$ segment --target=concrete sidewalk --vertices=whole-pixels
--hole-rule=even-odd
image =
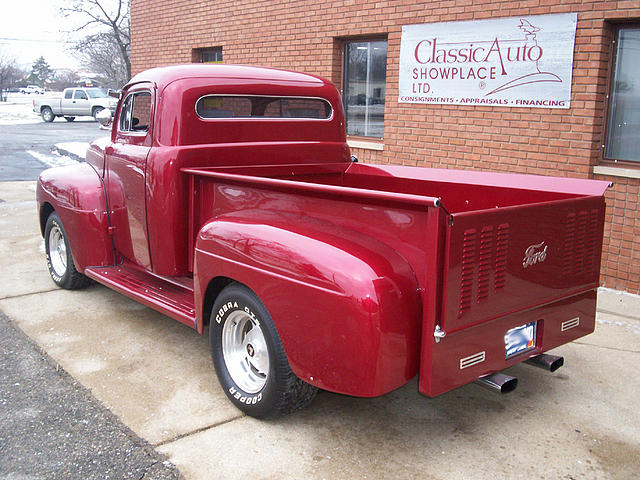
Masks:
[[[0,287],[0,309],[59,364],[130,429],[172,460],[187,478],[378,478],[465,479],[503,478],[604,479],[636,479],[640,462],[640,425],[636,401],[640,391],[640,378],[635,372],[640,360],[640,324],[636,299],[605,290],[596,333],[553,352],[565,356],[566,365],[554,375],[525,365],[514,366],[509,372],[519,378],[519,388],[512,394],[501,397],[471,384],[432,400],[419,395],[416,381],[377,399],[360,399],[322,392],[308,409],[287,417],[262,422],[242,415],[227,400],[215,378],[206,339],[189,328],[101,286],[73,292],[56,289],[48,276],[36,216],[33,183],[0,183]]]

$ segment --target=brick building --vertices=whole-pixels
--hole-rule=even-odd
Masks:
[[[285,1],[131,0],[132,68],[134,73],[153,66],[191,62],[224,62],[278,67],[313,73],[332,80],[341,89],[345,103],[349,144],[361,161],[603,179],[615,183],[607,195],[607,215],[601,285],[640,294],[640,214],[639,210],[640,152],[640,1],[556,0],[457,0],[433,1],[384,0],[373,2],[361,0]],[[556,17],[574,19],[575,39],[572,56],[569,47],[568,108],[554,108],[543,106],[503,106],[496,104],[455,104],[405,103],[399,100],[402,83],[401,47],[404,26],[425,24],[426,32],[430,25],[451,23],[450,32],[492,27],[486,20],[527,17],[529,23],[516,19],[529,40],[539,29],[536,15],[575,14]],[[420,63],[426,63],[431,53],[425,53]],[[437,54],[433,40],[433,58]]]

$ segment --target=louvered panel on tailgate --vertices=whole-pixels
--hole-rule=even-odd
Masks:
[[[460,301],[459,316],[471,308],[471,304],[473,291],[474,277],[474,273],[476,262],[476,247],[477,233],[476,229],[471,229],[464,232],[461,272]]]
[[[491,279],[492,264],[491,260],[493,255],[493,226],[486,226],[482,228],[480,238],[480,245],[478,265],[478,291],[477,302],[484,302],[489,296],[489,291]]]
[[[579,275],[584,274],[586,257],[585,252],[587,224],[587,212],[583,210],[578,213],[577,217],[575,250],[574,253],[574,274]]]
[[[509,240],[509,223],[504,223],[495,227],[491,225],[485,225],[481,230],[479,236],[477,229],[467,229],[463,235],[463,250],[461,267],[460,300],[458,316],[462,316],[466,312],[471,309],[475,298],[475,303],[482,303],[488,300],[491,293],[497,293],[505,288],[506,278],[507,259]]]
[[[494,293],[504,289],[506,280],[506,272],[507,256],[509,241],[509,223],[505,223],[498,226],[497,230],[496,239],[495,273],[494,288]]]
[[[589,261],[587,268],[587,273],[591,274],[596,273],[597,275],[597,269],[595,253],[596,251],[598,240],[598,209],[592,209],[589,215],[586,252],[588,261]]]
[[[575,246],[576,216],[574,212],[568,214],[565,224],[565,235],[563,247],[563,255],[562,272],[564,276],[571,274],[573,267],[573,254]]]
[[[594,274],[597,267],[595,260],[595,254],[598,242],[599,226],[599,209],[592,209],[590,210],[581,210],[577,212],[572,212],[567,215],[565,226],[565,235],[563,247],[563,265],[562,270],[563,276],[568,276],[572,275],[577,276],[590,275]]]

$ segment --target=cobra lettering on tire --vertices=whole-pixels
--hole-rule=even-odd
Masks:
[[[291,370],[278,333],[274,323],[267,309],[254,292],[239,283],[232,283],[223,290],[218,297],[211,313],[209,331],[211,352],[214,365],[218,378],[227,396],[236,407],[249,415],[260,418],[286,413],[306,406],[315,396],[317,388],[299,379]]]

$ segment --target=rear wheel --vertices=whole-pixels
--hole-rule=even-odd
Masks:
[[[55,118],[55,117],[50,107],[43,107],[41,111],[41,117],[43,121],[48,122],[53,122]]]
[[[311,402],[317,393],[317,388],[299,379],[291,370],[278,333],[268,311],[254,292],[239,284],[234,283],[228,286],[220,293],[212,311],[209,328],[210,344],[214,366],[221,384],[228,398],[241,410],[251,416],[259,418],[288,413],[302,408]]]
[[[45,229],[45,249],[47,260],[47,264],[50,275],[55,284],[66,289],[79,289],[88,286],[92,281],[87,277],[78,272],[75,267],[69,246],[67,236],[57,213],[54,212],[48,217]]]

